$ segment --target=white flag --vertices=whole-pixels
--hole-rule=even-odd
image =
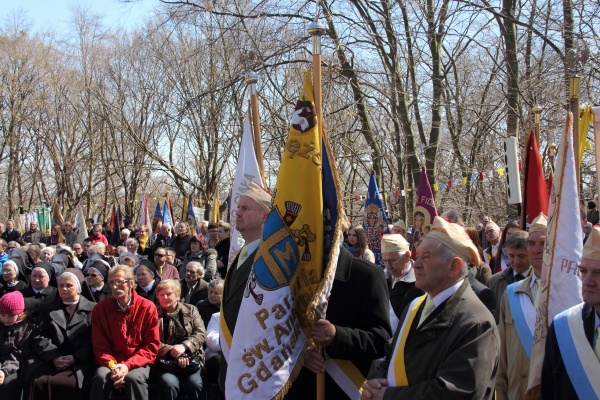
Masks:
[[[81,207],[79,207],[76,215],[73,229],[77,234],[77,242],[79,243],[83,243],[83,240],[88,237],[88,234],[85,221]]]
[[[542,280],[542,285],[537,313],[530,368],[527,398],[532,399],[539,398],[539,388],[541,381],[541,372],[545,349],[545,341],[548,329],[555,316],[566,309],[582,302],[582,286],[578,268],[581,261],[583,242],[579,207],[578,184],[575,171],[575,163],[573,147],[572,114],[568,113],[565,130],[558,152],[552,190],[550,195],[548,222],[543,261]]]
[[[144,195],[142,195],[141,206],[140,210],[139,225],[146,225],[151,226],[151,221],[149,215],[149,209],[148,211],[149,205],[149,198]]]
[[[231,197],[231,203],[229,208],[231,233],[229,256],[229,260],[228,265],[231,266],[233,260],[244,244],[244,240],[235,227],[237,206],[241,194],[252,180],[264,188],[261,176],[260,171],[256,157],[253,141],[252,133],[249,116],[245,118],[244,128],[233,186]]]

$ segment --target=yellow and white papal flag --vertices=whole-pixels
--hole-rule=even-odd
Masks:
[[[257,254],[246,287],[229,350],[225,394],[227,399],[279,399],[283,397],[302,367],[309,328],[316,318],[323,315],[335,272],[341,237],[337,217],[341,204],[337,199],[331,209],[327,204],[339,191],[334,184],[323,185],[323,180],[329,179],[330,169],[327,144],[323,147],[318,130],[310,73],[306,73],[301,92],[291,121],[291,125],[279,171],[273,206],[266,220]],[[334,196],[328,198],[327,190],[333,191]],[[324,258],[329,262],[325,267]]]

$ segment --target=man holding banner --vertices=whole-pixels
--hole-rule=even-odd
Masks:
[[[541,384],[541,395],[543,400],[564,399],[600,399],[600,340],[598,332],[600,331],[600,226],[595,226],[583,249],[582,260],[579,269],[582,281],[582,294],[584,302],[568,309],[556,316],[546,339],[545,356],[542,369]]]
[[[220,342],[224,357],[222,361],[219,376],[219,383],[222,389],[225,390],[225,379],[227,375],[227,362],[240,307],[243,298],[255,255],[258,250],[261,235],[266,217],[271,206],[271,197],[269,193],[255,182],[250,182],[240,198],[236,214],[236,227],[245,240],[245,244],[233,262],[225,279],[221,307]]]
[[[428,293],[416,299],[405,309],[394,337],[392,356],[382,364],[377,373],[378,378],[364,383],[361,400],[382,399],[492,399],[494,395],[494,384],[497,370],[500,345],[495,321],[491,313],[475,295],[467,278],[468,264],[479,265],[480,260],[477,249],[460,225],[450,223],[439,217],[435,217],[431,231],[417,248],[418,257],[413,266],[416,280],[415,286]]]
[[[316,391],[316,373],[326,372],[325,399],[355,399],[360,395],[359,388],[366,378],[373,361],[385,355],[385,346],[390,339],[389,306],[385,276],[383,270],[364,260],[355,257],[342,246],[340,250],[337,267],[327,310],[327,318],[318,320],[311,329],[311,336],[315,343],[324,346],[325,357],[313,349],[309,350],[302,370],[285,398],[301,400],[314,398]]]

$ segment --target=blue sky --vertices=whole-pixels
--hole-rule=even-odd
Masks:
[[[92,13],[104,15],[103,22],[108,27],[122,26],[126,28],[134,27],[141,23],[147,16],[151,15],[153,8],[160,4],[158,0],[138,0],[133,3],[126,3],[116,0],[4,0],[0,0],[0,15],[3,24],[7,17],[18,10],[24,10],[28,20],[32,21],[34,30],[44,30],[49,27],[59,31],[68,30],[68,22],[71,16],[69,9],[70,5],[80,4],[84,7],[89,9]]]

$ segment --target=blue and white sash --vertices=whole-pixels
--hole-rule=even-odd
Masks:
[[[589,399],[600,398],[600,363],[595,354],[594,350],[588,341],[583,326],[582,314],[583,302],[558,314],[554,319],[554,327],[558,344],[566,370],[573,386],[577,394],[580,399]]]
[[[506,292],[509,305],[513,318],[516,330],[522,345],[528,358],[531,359],[531,354],[533,343],[533,339],[536,317],[536,311],[530,299],[526,293],[516,293],[516,290],[520,282],[515,282],[507,287]]]

